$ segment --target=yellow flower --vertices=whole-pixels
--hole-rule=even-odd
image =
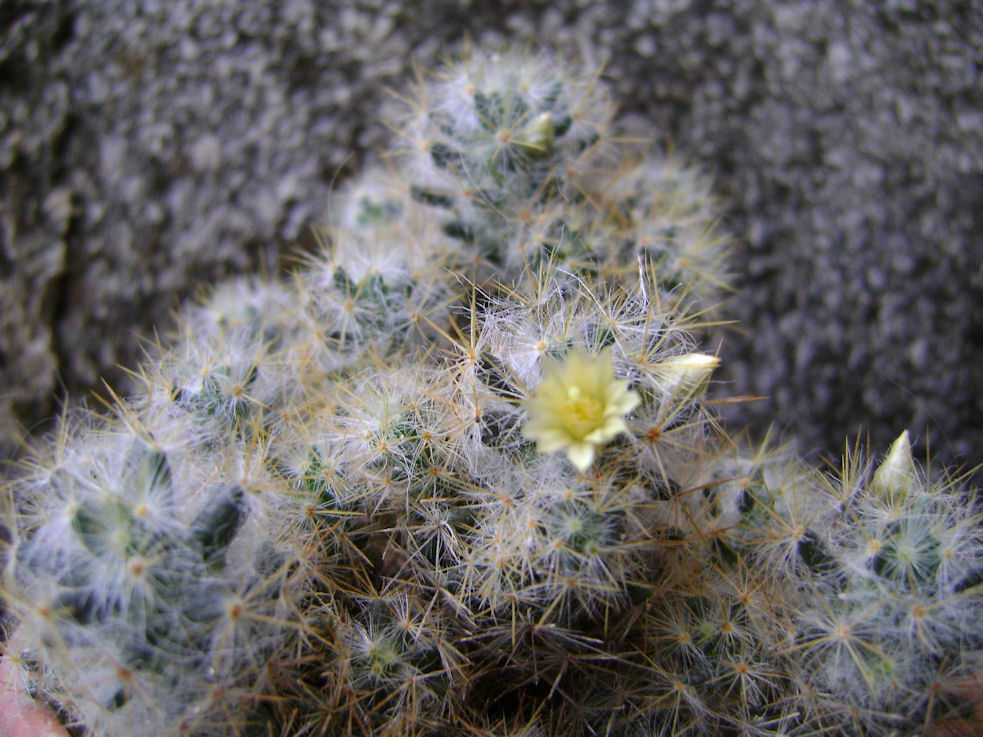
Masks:
[[[532,415],[523,428],[523,436],[537,442],[538,452],[545,453],[565,449],[570,460],[580,471],[584,471],[593,460],[596,449],[626,429],[624,415],[633,409],[640,401],[637,393],[628,389],[628,382],[616,379],[611,354],[608,349],[594,356],[581,350],[572,350],[563,362],[546,358],[545,374],[537,393],[522,404]]]

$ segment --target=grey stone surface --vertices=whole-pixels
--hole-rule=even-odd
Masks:
[[[332,187],[389,137],[377,113],[390,87],[470,40],[544,41],[607,63],[606,74],[625,110],[652,121],[659,140],[698,162],[716,178],[727,226],[736,236],[734,265],[739,291],[726,307],[742,328],[725,334],[721,393],[766,395],[769,399],[727,410],[733,427],[749,422],[758,434],[772,421],[804,451],[838,453],[846,436],[867,433],[882,448],[905,426],[943,460],[983,461],[983,72],[983,3],[971,0],[846,1],[657,0],[531,3],[369,2],[151,0],[11,1],[0,4],[0,441],[10,447],[20,429],[38,426],[63,390],[78,398],[104,377],[125,392],[125,375],[113,366],[138,362],[141,336],[168,322],[168,311],[196,288],[233,273],[271,267],[323,217]]]

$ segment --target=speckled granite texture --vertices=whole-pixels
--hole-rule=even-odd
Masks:
[[[626,112],[651,121],[657,139],[698,162],[716,178],[727,225],[737,238],[733,261],[741,289],[726,308],[742,327],[724,337],[721,394],[759,394],[769,399],[727,410],[732,429],[749,422],[758,434],[772,421],[805,452],[837,453],[846,436],[864,432],[881,449],[905,426],[943,460],[983,461],[983,51],[983,3],[946,0],[845,1],[653,0],[646,2],[454,3],[164,0],[4,1],[0,6],[0,441],[8,453],[21,430],[42,427],[63,393],[82,398],[103,377],[125,392],[124,367],[139,361],[141,340],[195,289],[237,272],[273,267],[323,217],[331,189],[389,137],[377,113],[390,87],[466,42],[544,40],[592,59],[608,59],[606,74]]]

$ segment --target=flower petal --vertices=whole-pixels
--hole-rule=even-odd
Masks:
[[[595,445],[585,442],[571,444],[567,449],[567,453],[570,460],[577,469],[582,472],[586,470],[594,459]]]

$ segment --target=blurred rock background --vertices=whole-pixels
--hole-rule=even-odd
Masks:
[[[125,394],[125,371],[140,360],[142,337],[167,328],[174,308],[201,288],[236,273],[279,269],[324,217],[331,191],[389,139],[379,108],[414,72],[467,43],[544,41],[592,60],[607,59],[606,74],[625,114],[649,121],[659,142],[699,164],[717,181],[726,227],[736,236],[733,264],[740,289],[725,309],[740,325],[723,339],[720,395],[762,394],[762,401],[727,408],[731,429],[748,424],[759,437],[771,422],[805,454],[839,454],[846,437],[867,436],[881,450],[905,427],[941,461],[983,462],[983,4],[978,0],[770,0],[638,0],[634,2],[330,2],[311,0],[1,0],[0,5],[0,449],[12,456],[23,433],[40,433],[63,399],[90,401],[103,380]]]

